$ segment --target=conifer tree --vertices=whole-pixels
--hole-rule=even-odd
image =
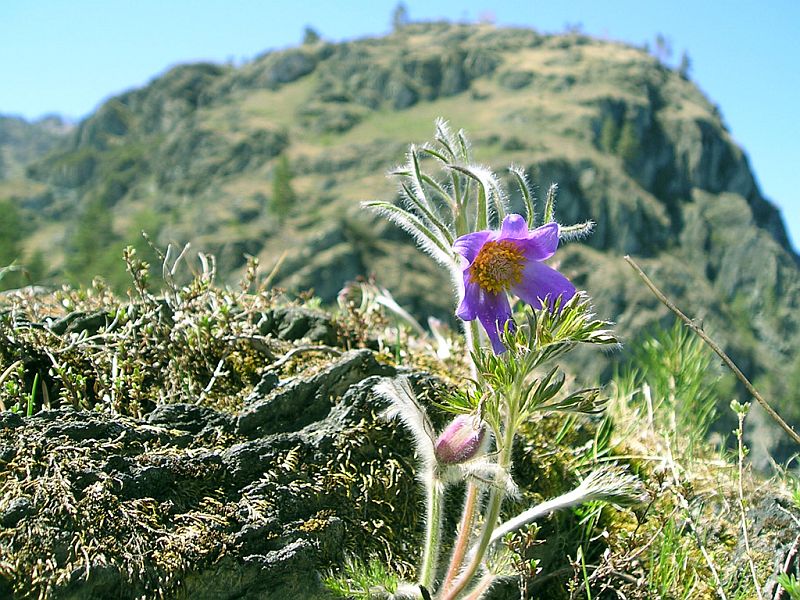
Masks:
[[[640,150],[640,142],[632,121],[626,120],[621,129],[617,146],[617,153],[626,163],[636,158]]]
[[[684,50],[681,56],[680,62],[678,68],[678,72],[681,77],[688,80],[690,76],[691,66],[691,59],[687,51]]]
[[[0,270],[13,265],[18,268],[20,260],[22,233],[22,219],[15,203],[9,200],[2,200],[0,204]],[[0,289],[11,289],[21,286],[21,278],[19,273],[12,270],[4,270],[0,279]]]
[[[399,2],[395,7],[392,13],[392,27],[394,31],[397,31],[409,23],[409,19],[408,8],[404,2]]]
[[[65,263],[67,275],[74,283],[87,284],[97,275],[109,275],[105,271],[111,262],[110,257],[111,247],[117,239],[113,231],[113,224],[111,211],[98,196],[87,201],[78,220],[76,227],[67,244],[67,254]]]
[[[619,133],[619,129],[615,120],[612,116],[607,114],[603,120],[600,136],[600,146],[605,152],[613,153],[615,150]]]
[[[320,35],[315,29],[310,26],[306,26],[304,30],[302,43],[305,45],[311,45],[315,44],[321,40]]]
[[[272,184],[272,196],[270,204],[270,211],[281,221],[286,217],[297,200],[296,195],[292,187],[291,182],[293,176],[288,158],[285,153],[278,158],[273,175]]]

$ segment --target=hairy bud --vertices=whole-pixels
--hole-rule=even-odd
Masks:
[[[451,422],[439,436],[435,445],[435,454],[437,461],[441,464],[457,464],[473,458],[478,452],[485,435],[485,429],[476,417],[469,415],[459,415]]]

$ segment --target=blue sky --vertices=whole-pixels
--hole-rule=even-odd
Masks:
[[[47,113],[59,113],[75,119],[86,115],[108,96],[143,84],[172,65],[197,60],[242,62],[268,49],[290,46],[300,41],[304,27],[309,24],[328,41],[384,34],[389,31],[391,14],[397,1],[311,0],[280,1],[253,0],[0,0],[0,114],[16,114],[32,119]],[[745,148],[764,194],[780,207],[796,246],[800,243],[800,195],[793,180],[800,168],[800,0],[747,1],[743,0],[647,2],[630,0],[483,0],[441,1],[405,0],[412,20],[442,19],[468,21],[491,17],[498,25],[529,26],[543,32],[563,32],[565,25],[581,24],[585,33],[641,45],[661,33],[671,41],[676,63],[684,49],[692,59],[692,78],[719,107],[736,141]]]

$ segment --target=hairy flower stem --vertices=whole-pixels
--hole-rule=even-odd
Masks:
[[[443,593],[442,600],[455,600],[468,584],[477,571],[491,542],[492,534],[496,526],[500,512],[502,502],[506,492],[506,479],[511,460],[513,446],[514,428],[508,425],[516,421],[516,411],[512,411],[506,421],[505,433],[498,461],[499,471],[491,491],[485,514],[483,526],[480,537],[474,549],[470,554],[472,558],[450,588]]]
[[[442,510],[444,487],[441,481],[434,474],[426,485],[428,494],[427,502],[426,531],[422,562],[419,577],[419,584],[427,589],[431,589],[434,580],[440,547],[441,531],[443,513]]]
[[[479,600],[489,589],[494,582],[496,577],[490,573],[486,573],[469,593],[464,600]]]
[[[449,567],[441,587],[445,592],[451,584],[452,580],[456,577],[463,561],[467,548],[474,523],[475,514],[479,495],[478,485],[471,481],[467,485],[463,512],[459,528],[459,533],[456,539]]]
[[[465,323],[465,337],[466,339],[468,352],[472,353],[476,355],[480,350],[480,331],[477,320],[473,320]],[[471,375],[474,379],[477,379],[477,368],[474,360],[470,354],[469,356],[469,363]]]

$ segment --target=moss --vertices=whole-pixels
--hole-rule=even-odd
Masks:
[[[331,517],[335,514],[330,510],[322,510],[324,511],[319,511],[311,518],[303,522],[298,529],[301,531],[314,532],[323,530],[330,525]]]
[[[90,447],[71,447],[59,438],[48,440],[35,431],[26,430],[24,443],[19,444],[15,459],[5,467],[2,485],[5,494],[18,495],[23,488],[32,496],[32,509],[42,517],[35,519],[24,518],[16,527],[5,528],[0,536],[0,551],[4,555],[5,575],[23,597],[48,596],[52,590],[63,585],[72,575],[96,573],[99,565],[106,564],[127,574],[135,588],[151,595],[174,579],[172,575],[219,554],[219,548],[213,548],[220,535],[213,525],[221,520],[218,507],[211,498],[202,498],[189,510],[172,518],[161,503],[152,498],[123,499],[119,495],[117,483],[97,469],[95,461],[111,449],[92,452]],[[81,489],[75,486],[74,473],[94,474],[97,480]],[[185,499],[192,491],[183,489],[182,495]],[[6,434],[3,441],[14,443]],[[43,555],[51,558],[42,562]]]

